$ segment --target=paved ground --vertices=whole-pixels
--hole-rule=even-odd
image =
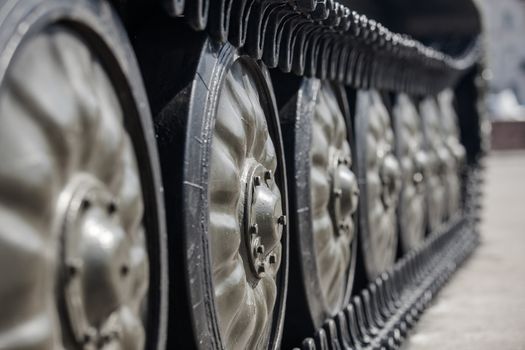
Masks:
[[[415,331],[405,346],[405,350],[489,350],[525,350],[525,152],[493,153],[488,160],[484,204],[484,221],[482,225],[482,244],[467,263],[456,274],[448,285],[442,290],[433,306],[429,308],[420,321]]]

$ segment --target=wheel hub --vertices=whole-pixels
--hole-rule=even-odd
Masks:
[[[275,186],[272,172],[259,163],[251,169],[248,179],[247,190],[246,219],[247,225],[245,242],[247,243],[247,250],[251,269],[255,276],[259,279],[263,277],[268,265],[275,264],[277,260],[273,250],[279,242],[282,235],[283,227],[286,223],[286,217],[282,211],[281,196],[271,189]]]
[[[424,185],[423,187],[425,176],[426,171],[427,173],[428,162],[428,158],[425,153],[426,152],[421,151],[417,151],[414,157],[415,170],[412,177],[413,182],[417,193],[422,193],[424,190]]]
[[[380,177],[382,185],[381,194],[382,201],[385,208],[389,208],[393,206],[397,203],[399,193],[401,185],[400,180],[401,172],[399,166],[399,164],[396,159],[391,153],[390,148],[378,150],[377,154],[380,166]]]
[[[335,231],[337,235],[350,234],[354,233],[351,227],[351,215],[356,211],[357,207],[359,192],[356,178],[354,174],[351,170],[351,160],[339,153],[338,151],[332,164],[331,175],[332,180],[331,203],[332,203],[331,207],[333,214],[334,222],[336,226]]]
[[[98,348],[121,337],[121,328],[116,313],[123,302],[128,285],[130,266],[129,252],[131,243],[120,222],[119,209],[114,197],[105,186],[94,178],[89,176],[84,176],[76,179],[66,192],[66,196],[69,197],[62,228],[63,246],[63,255],[62,266],[64,278],[63,291],[65,306],[70,326],[76,341],[82,345]]]

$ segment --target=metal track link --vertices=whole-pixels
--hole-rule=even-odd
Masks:
[[[244,53],[257,60],[261,60],[270,68],[278,67],[285,72],[293,72],[298,75],[339,82],[357,88],[408,92],[414,94],[434,94],[456,83],[459,78],[479,61],[481,56],[481,43],[478,38],[461,56],[453,57],[423,44],[407,35],[393,32],[378,22],[354,11],[335,0],[170,0],[162,0],[165,9],[171,16],[183,16],[190,26],[196,30],[206,30],[214,38],[222,42],[228,41],[237,48],[242,48]]]
[[[479,243],[478,225],[481,193],[480,187],[482,170],[478,165],[467,169],[465,201],[465,209],[463,213],[451,219],[430,236],[420,248],[402,257],[392,270],[381,275],[357,296],[340,312],[334,317],[326,321],[313,337],[305,339],[300,348],[304,350],[353,350],[368,350],[399,349],[401,345],[431,302],[453,274],[470,255]]]

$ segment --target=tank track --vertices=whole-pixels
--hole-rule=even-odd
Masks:
[[[445,223],[425,241],[424,245],[402,257],[390,271],[385,272],[359,294],[340,312],[334,317],[326,321],[323,326],[310,338],[304,339],[300,348],[294,349],[313,350],[364,349],[368,350],[383,349],[399,349],[426,309],[453,275],[470,256],[479,244],[479,219],[482,178],[481,166],[471,166],[467,172],[466,200],[465,213],[452,219]]]
[[[164,6],[172,16],[184,16],[195,30],[207,30],[211,36],[222,42],[227,41],[256,60],[262,60],[268,68],[278,68],[285,72],[334,81],[357,88],[369,88],[426,95],[434,94],[455,84],[460,76],[480,60],[481,54],[480,40],[476,39],[468,50],[458,57],[453,57],[423,44],[407,35],[392,32],[380,23],[356,12],[335,0],[265,0],[261,1],[247,0],[197,0],[193,1],[175,0],[164,0]]]
[[[71,30],[94,27],[92,36],[77,33],[80,44],[90,43],[103,68],[119,74],[108,74],[107,81],[119,80],[114,99],[122,112],[119,129],[135,143],[130,148],[137,160],[135,189],[145,189],[135,197],[144,200],[145,214],[135,221],[147,223],[141,248],[151,274],[136,272],[141,294],[123,306],[135,310],[138,333],[130,327],[125,336],[137,347],[161,349],[170,348],[280,348],[289,302],[287,290],[293,263],[300,266],[303,257],[291,259],[295,238],[287,230],[303,218],[290,202],[296,195],[289,179],[297,174],[290,157],[309,165],[310,150],[303,144],[289,148],[298,128],[295,122],[301,117],[304,124],[316,103],[312,86],[332,85],[337,91],[327,105],[338,104],[341,123],[348,128],[344,133],[352,158],[356,160],[355,95],[363,89],[376,93],[389,122],[393,117],[390,108],[398,94],[407,93],[415,106],[425,99],[435,100],[442,90],[457,88],[459,127],[466,152],[466,165],[460,161],[463,208],[431,232],[420,246],[401,256],[402,248],[392,254],[401,258],[363,288],[352,288],[360,258],[357,237],[352,242],[352,261],[342,275],[349,281],[344,286],[341,311],[325,320],[326,310],[318,311],[315,322],[306,318],[300,336],[282,345],[310,349],[398,349],[439,291],[479,244],[478,228],[483,167],[483,136],[479,107],[482,40],[475,37],[461,55],[453,57],[402,34],[397,33],[334,0],[157,0],[164,10],[138,1],[85,0],[76,8],[66,0],[52,0],[67,22],[85,21]],[[228,260],[242,249],[231,253],[231,244],[212,244],[208,184],[214,171],[216,211],[222,213],[224,199],[243,198],[248,214],[233,205],[232,218],[247,220],[222,229],[227,234],[238,228],[243,249],[248,252],[239,265],[250,279],[243,288],[251,291],[267,276],[269,295],[261,307],[245,317],[247,323],[262,314],[270,320],[233,333],[231,344],[224,342],[224,331],[233,328],[220,323],[214,288],[222,281],[214,279],[213,248],[219,247]],[[108,306],[107,329],[92,327],[83,314],[89,307],[88,302],[78,303],[79,291],[66,291],[66,304],[47,308],[65,314],[53,321],[67,329],[63,339],[54,333],[40,348],[51,348],[67,339],[73,347],[100,346],[125,339],[112,326],[114,310]],[[231,145],[245,136],[243,147],[251,140],[232,120],[242,103],[245,115],[258,114],[257,123],[266,152],[246,170],[240,166],[229,173],[223,164],[230,161]],[[142,6],[162,20],[142,37],[134,35],[134,24],[128,24],[127,9],[136,16]],[[66,284],[78,281],[79,270],[73,259],[65,259],[60,268]],[[88,211],[91,202],[74,193],[71,202],[83,204],[76,210],[65,209],[64,218]],[[362,166],[342,156],[333,167],[342,171],[341,178]],[[12,37],[22,40],[25,18],[19,19],[20,33],[0,35],[0,45]],[[226,150],[217,154],[211,145],[214,132],[218,132]],[[355,213],[357,201],[345,217],[356,227],[363,219]],[[59,289],[43,287],[52,303],[62,298]],[[37,18],[38,14],[22,7],[45,8],[44,1],[33,0],[36,5],[15,5]],[[237,311],[250,303],[243,298],[230,319],[222,322],[238,322]],[[357,198],[357,182],[367,182],[366,175],[347,186]],[[115,200],[103,203],[110,218],[115,212]],[[219,103],[226,83],[233,100]],[[46,8],[46,21],[56,26],[54,13]],[[0,58],[11,56],[10,46],[0,47]],[[222,107],[221,130],[216,131],[217,111]],[[141,303],[148,304],[148,320],[139,312]],[[129,273],[129,266],[123,263],[118,273],[125,278]],[[79,255],[73,244],[63,254]],[[8,15],[11,8],[0,6],[0,15]],[[233,182],[238,188],[234,195],[227,191]],[[234,303],[238,300],[224,298],[222,306]],[[232,285],[225,271],[224,288]],[[236,96],[235,83],[245,95]],[[238,179],[229,175],[240,173],[247,178]],[[313,289],[311,283],[296,294]],[[312,333],[298,345],[291,343]],[[119,280],[106,289],[121,287]],[[244,344],[236,343],[236,338],[246,337]],[[394,220],[399,220],[399,213],[393,208]],[[189,34],[187,42],[176,36]],[[6,66],[0,68],[0,84]],[[216,156],[216,172],[210,162]],[[104,297],[92,303],[104,305]],[[364,145],[369,132],[361,134]],[[310,215],[306,196],[304,209]],[[68,237],[68,226],[60,234]],[[81,189],[96,186],[82,183]],[[336,192],[327,187],[328,197]],[[400,191],[393,189],[391,194],[394,198]],[[314,253],[309,266],[316,264]],[[259,331],[256,339],[247,339]],[[167,57],[157,58],[158,51]],[[164,50],[168,42],[174,45]]]

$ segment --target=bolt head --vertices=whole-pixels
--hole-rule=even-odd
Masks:
[[[267,170],[266,172],[265,170],[264,176],[266,183],[270,187],[273,181],[273,174],[271,170]]]
[[[117,210],[117,206],[115,202],[113,201],[112,201],[108,204],[107,209],[107,211],[109,215],[113,215]]]
[[[264,274],[266,270],[264,265],[263,263],[259,265],[257,269],[257,273],[260,275]]]

